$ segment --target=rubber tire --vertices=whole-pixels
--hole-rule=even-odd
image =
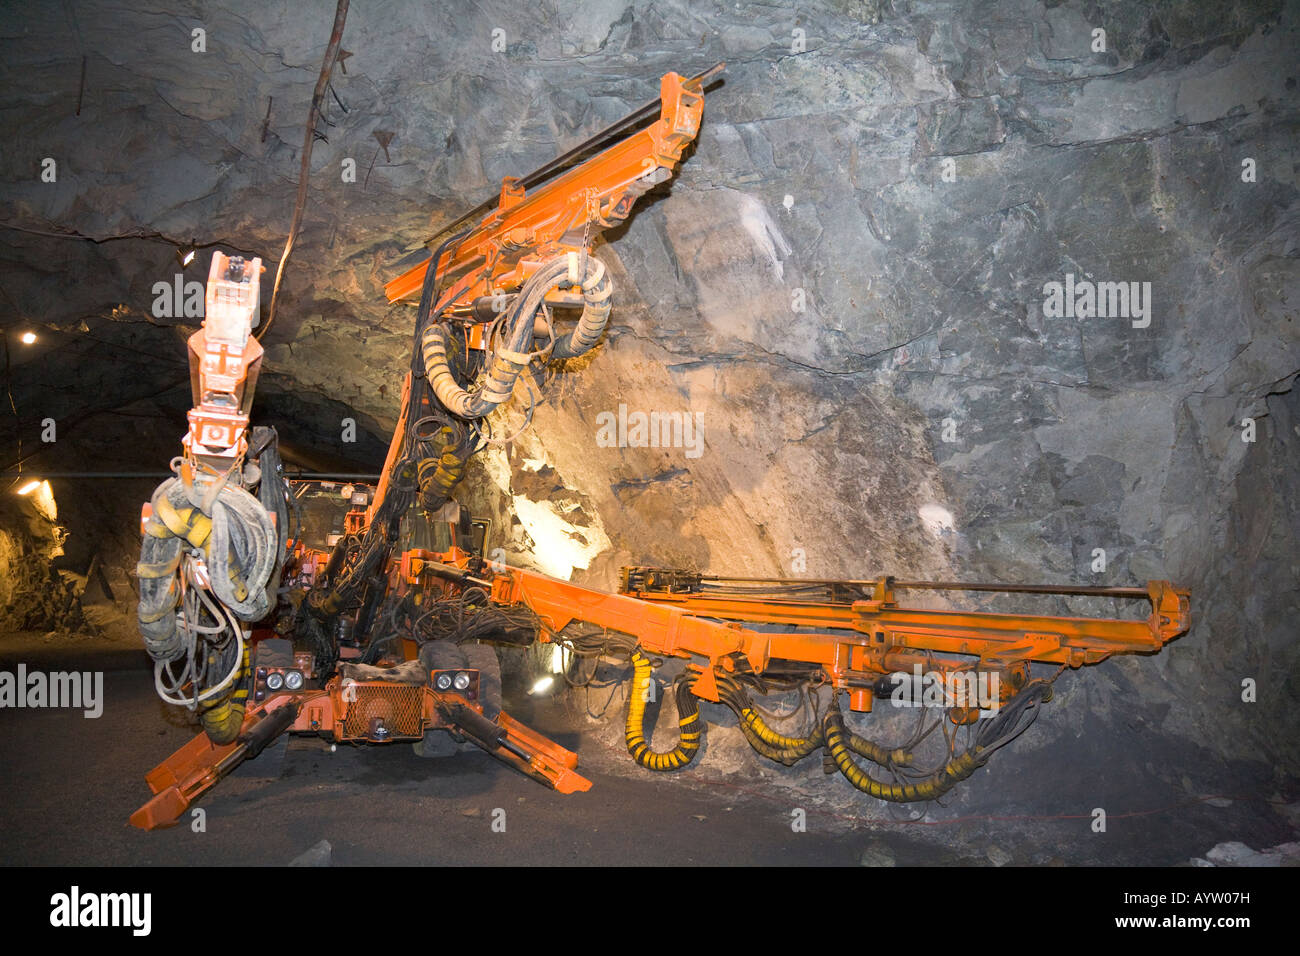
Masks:
[[[427,671],[463,668],[469,667],[466,655],[460,646],[450,641],[430,641],[421,646],[418,659]],[[453,756],[462,749],[459,743],[444,729],[431,729],[425,731],[423,740],[414,744],[413,749],[417,756],[429,758],[439,758]]]
[[[467,660],[466,667],[480,671],[479,699],[484,715],[489,719],[495,720],[502,708],[502,686],[500,661],[496,649],[489,644],[469,644],[461,647]]]
[[[419,653],[419,660],[426,670],[439,670],[465,668],[469,666],[464,649],[452,641],[441,640],[427,642],[421,646]]]
[[[291,734],[287,730],[268,745],[254,758],[242,760],[230,773],[233,778],[270,780],[279,779],[282,774],[290,741]]]

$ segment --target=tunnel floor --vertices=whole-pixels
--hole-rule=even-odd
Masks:
[[[636,769],[602,737],[578,726],[562,706],[543,703],[521,717],[580,755],[580,770],[594,782],[590,792],[562,797],[476,751],[444,759],[419,759],[407,744],[329,749],[327,742],[300,737],[247,763],[200,800],[207,829],[196,833],[187,822],[169,829],[142,833],[126,821],[149,794],[142,775],[193,735],[183,718],[155,698],[149,661],[128,629],[117,627],[105,638],[49,638],[30,633],[0,635],[0,668],[104,671],[104,714],[95,720],[66,709],[0,709],[0,805],[1,863],[8,865],[287,864],[328,840],[330,864],[579,865],[978,865],[1042,862],[1041,836],[1031,848],[1014,822],[985,821],[979,828],[890,826],[826,808],[808,808],[806,832],[794,832],[791,795],[703,775],[654,776]],[[1217,841],[1236,838],[1230,833],[1205,833],[1205,816],[1173,843],[1166,827],[1145,841],[1140,832],[1109,842],[1061,840],[1052,850],[1052,864],[1173,865],[1201,855]],[[505,832],[492,829],[504,810]]]

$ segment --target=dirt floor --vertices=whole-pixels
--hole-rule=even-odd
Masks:
[[[1183,864],[1231,833],[1174,837],[1145,826],[1099,850],[1097,841],[1059,841],[1059,847],[1025,846],[1023,827],[990,819],[964,826],[920,827],[883,823],[874,804],[861,816],[808,804],[806,833],[792,828],[792,794],[747,780],[707,774],[655,775],[634,768],[609,732],[598,733],[558,703],[530,701],[517,716],[581,755],[581,769],[595,784],[588,793],[561,797],[476,751],[441,760],[417,758],[408,744],[336,748],[314,738],[295,738],[247,763],[199,802],[207,815],[204,833],[186,825],[148,833],[129,827],[127,817],[149,796],[142,775],[192,736],[193,729],[154,695],[150,665],[130,625],[103,612],[101,637],[50,637],[27,633],[0,635],[0,668],[12,671],[20,661],[30,669],[104,671],[104,716],[87,720],[79,710],[0,709],[0,862],[7,864],[285,864],[290,862],[346,864],[684,865],[942,865],[1026,863]],[[492,828],[504,810],[504,833]]]

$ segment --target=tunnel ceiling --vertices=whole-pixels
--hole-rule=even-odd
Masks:
[[[598,251],[616,280],[612,329],[588,366],[557,377],[523,436],[476,459],[466,496],[490,514],[509,557],[608,586],[621,563],[680,564],[737,574],[917,575],[1025,582],[1129,583],[1169,577],[1195,594],[1195,631],[1153,660],[1123,660],[1077,681],[1071,719],[1135,720],[1227,761],[1270,757],[1295,769],[1296,747],[1232,706],[1233,686],[1211,687],[1225,666],[1295,688],[1297,420],[1297,9],[1294,4],[837,2],[801,5],[663,2],[481,3],[353,3],[316,142],[302,232],[289,264],[256,408],[311,468],[378,467],[396,411],[414,312],[386,304],[381,285],[422,257],[425,237],[499,189],[501,177],[533,169],[657,94],[659,76],[727,62],[724,84],[708,95],[700,141],[672,185],[655,190]],[[14,413],[5,416],[6,465],[39,447],[42,419],[56,419],[61,436],[27,467],[161,469],[177,451],[189,400],[183,342],[198,320],[153,315],[154,284],[178,273],[174,248],[193,239],[204,249],[185,279],[202,281],[212,248],[263,257],[265,301],[291,216],[307,110],[335,9],[332,3],[5,4],[0,32],[4,148],[0,251]],[[627,409],[698,414],[703,450],[598,447],[597,414]],[[1046,285],[1069,282],[1149,283],[1150,318],[1045,316]],[[357,419],[360,442],[340,441],[345,417]],[[30,327],[41,341],[22,348],[13,335]],[[57,162],[57,182],[41,181],[44,159]],[[1257,422],[1257,441],[1242,441],[1243,418]]]

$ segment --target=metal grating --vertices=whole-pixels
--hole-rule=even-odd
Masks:
[[[372,721],[379,718],[388,731],[389,737],[419,737],[423,734],[422,686],[386,682],[382,683],[357,683],[355,700],[349,702],[343,725],[344,739],[370,738]]]

